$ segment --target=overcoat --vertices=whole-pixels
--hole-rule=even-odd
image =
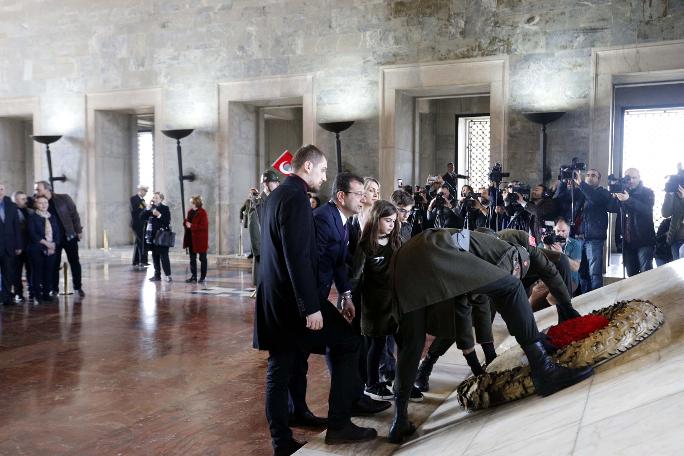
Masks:
[[[200,207],[196,211],[192,219],[190,229],[185,228],[183,244],[183,248],[187,248],[192,247],[192,252],[197,253],[206,253],[208,249],[208,216],[206,211]],[[188,213],[185,222],[189,221],[190,211]]]
[[[320,310],[317,282],[318,256],[314,220],[308,196],[306,183],[296,175],[286,177],[283,183],[270,194],[263,208],[261,224],[261,247],[260,270],[255,307],[253,347],[262,350],[290,350],[302,347],[302,342],[312,333],[306,329],[305,317]]]

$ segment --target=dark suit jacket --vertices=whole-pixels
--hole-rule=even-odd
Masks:
[[[137,194],[130,198],[131,225],[132,229],[136,231],[141,230],[144,225],[144,220],[141,219],[141,215],[145,210],[146,205],[145,200]]]
[[[4,223],[0,218],[0,255],[6,255],[13,258],[16,255],[15,251],[22,248],[21,233],[17,211],[18,209],[9,197],[3,197],[5,217]]]
[[[47,247],[40,243],[41,240],[45,239],[45,219],[36,213],[32,213],[29,217],[28,222],[29,244],[29,249],[35,251],[47,252]],[[58,246],[62,234],[60,230],[60,225],[55,216],[51,216],[49,219],[52,229],[53,242]]]
[[[271,193],[263,208],[261,224],[261,256],[255,308],[253,347],[263,350],[289,350],[298,348],[303,339],[308,336],[305,320],[306,316],[319,311],[321,306],[318,289],[318,253],[314,220],[307,193],[307,186],[301,178],[293,175],[286,178],[282,184]]]
[[[457,179],[448,173],[445,173],[445,174],[441,176],[445,183],[446,183],[451,186],[450,192],[451,191],[453,195],[458,195],[458,190],[457,185],[458,187]]]
[[[161,229],[170,229],[170,211],[168,207],[164,204],[160,204],[154,207],[161,213],[161,217],[156,217],[152,215],[152,210],[144,210],[141,214],[141,218],[144,220],[148,220],[152,227],[151,232],[152,240],[147,240],[149,244],[153,240],[156,233],[158,231]]]
[[[347,260],[348,256],[348,239],[345,239],[344,226],[338,209],[334,203],[329,202],[314,210],[314,216],[318,249],[318,287],[320,299],[328,299],[333,280],[339,293],[352,290],[349,280]]]

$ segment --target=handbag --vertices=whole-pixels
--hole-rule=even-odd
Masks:
[[[167,247],[175,247],[175,241],[176,233],[175,233],[169,229],[161,229],[156,232],[153,241],[154,246]]]

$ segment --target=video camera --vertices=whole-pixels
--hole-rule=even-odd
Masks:
[[[552,233],[546,235],[542,237],[542,240],[543,244],[547,245],[551,245],[555,243],[563,244],[566,242],[566,238],[563,237]]]
[[[473,209],[475,205],[475,201],[479,202],[478,198],[481,197],[481,193],[474,193],[472,192],[467,194],[464,198],[464,203],[467,209]]]
[[[489,180],[494,182],[498,185],[500,184],[504,177],[510,177],[510,173],[502,171],[502,167],[501,163],[497,162],[492,168],[489,174]]]
[[[608,190],[611,193],[624,193],[629,186],[630,182],[630,178],[621,177],[617,177],[612,174],[607,177],[609,183]]]
[[[572,180],[574,177],[574,171],[582,171],[586,170],[586,164],[578,161],[580,160],[576,157],[574,157],[570,165],[563,165],[560,167],[558,179],[561,180]]]
[[[520,184],[512,187],[510,192],[507,198],[507,202],[511,201],[516,204],[518,199],[517,196],[518,194],[522,196],[526,201],[529,201],[531,196],[531,189],[529,185],[524,184]]]
[[[684,187],[684,170],[679,170],[677,174],[669,176],[668,180],[665,185],[665,192],[678,192],[678,186]]]

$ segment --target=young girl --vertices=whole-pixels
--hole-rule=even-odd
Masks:
[[[353,269],[353,285],[359,287],[361,299],[361,331],[367,338],[368,343],[367,364],[367,382],[365,394],[376,400],[387,400],[393,398],[393,394],[379,378],[379,364],[385,348],[386,336],[394,334],[397,326],[392,310],[392,298],[389,277],[389,266],[392,255],[401,245],[400,234],[400,226],[397,222],[397,209],[391,202],[380,200],[374,203],[368,215],[359,244],[354,256]]]

